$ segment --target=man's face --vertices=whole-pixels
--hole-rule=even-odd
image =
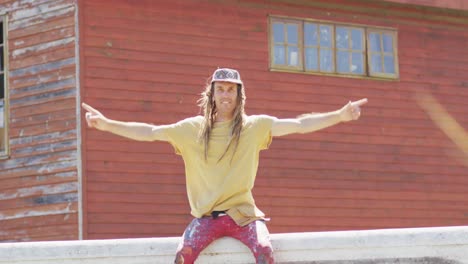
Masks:
[[[218,114],[227,115],[232,115],[236,107],[237,101],[237,84],[228,82],[214,82],[214,98],[217,108]]]

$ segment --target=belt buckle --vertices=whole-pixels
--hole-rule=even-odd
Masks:
[[[213,219],[217,219],[219,216],[223,216],[226,215],[226,211],[213,211],[212,210],[211,215]]]

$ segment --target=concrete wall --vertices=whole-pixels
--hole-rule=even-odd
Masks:
[[[273,234],[272,237],[277,263],[349,264],[393,263],[404,264],[420,263],[431,264],[455,264],[468,263],[468,227],[442,227],[437,228],[391,229],[383,230],[327,232],[307,233],[295,233]],[[8,243],[0,244],[0,263],[19,264],[33,263],[38,264],[69,264],[73,263],[88,264],[111,263],[115,264],[172,263],[179,238],[175,237],[168,238],[150,238],[132,239],[36,242]],[[223,238],[209,246],[198,259],[197,263],[254,263],[253,257],[246,247],[236,240],[229,238]]]

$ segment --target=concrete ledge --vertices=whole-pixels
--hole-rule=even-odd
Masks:
[[[374,263],[397,264],[459,264],[468,263],[468,227],[455,227],[395,229],[360,231],[301,233],[272,234],[272,242],[275,249],[275,256],[278,263],[350,264],[369,264]],[[60,263],[67,264],[102,264],[106,263],[119,264],[173,263],[174,256],[179,240],[178,236],[169,238],[156,238],[101,240],[40,242],[0,243],[0,263],[19,264],[56,264]],[[199,258],[197,263],[209,264],[214,263],[251,263],[255,262],[247,247],[232,238],[223,238],[210,245]]]

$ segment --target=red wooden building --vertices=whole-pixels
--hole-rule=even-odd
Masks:
[[[0,0],[1,43],[0,156],[0,241],[61,240],[169,236],[179,236],[191,218],[185,191],[183,162],[168,143],[140,143],[87,128],[79,104],[86,101],[112,119],[167,124],[199,113],[196,102],[208,77],[218,67],[238,68],[246,85],[248,114],[267,114],[285,118],[305,113],[336,110],[348,101],[367,97],[369,101],[359,121],[340,125],[312,134],[275,138],[269,150],[262,152],[254,193],[258,206],[272,219],[269,225],[271,233],[463,225],[468,224],[468,171],[462,133],[453,126],[444,133],[416,101],[419,92],[430,92],[464,130],[468,130],[467,78],[468,62],[468,0],[437,1],[413,0],[378,1],[364,0],[296,0],[143,0],[139,1],[69,0]]]

